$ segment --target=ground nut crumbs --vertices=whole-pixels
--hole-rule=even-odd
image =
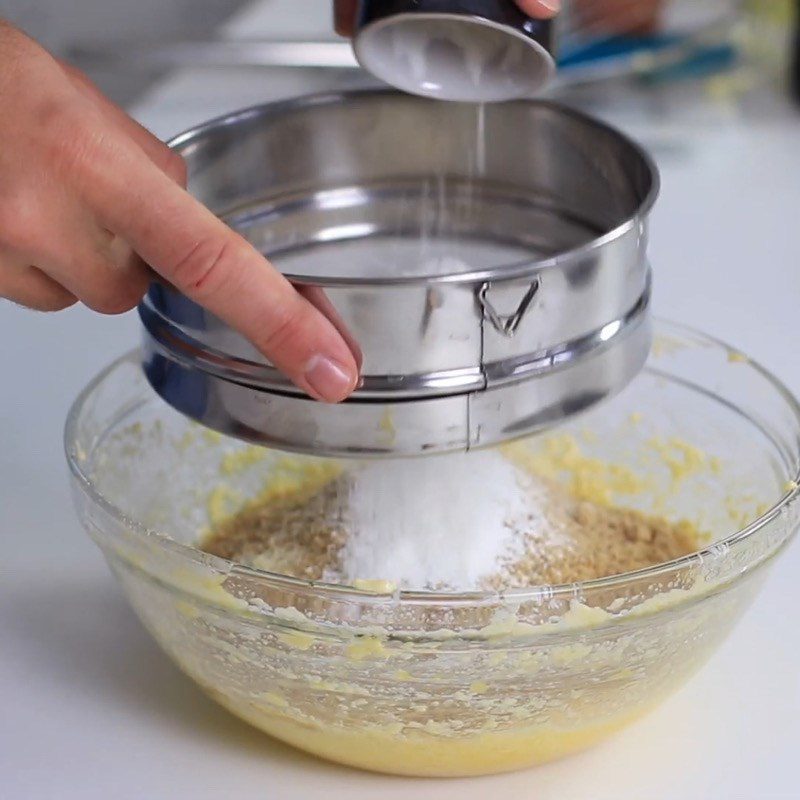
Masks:
[[[354,538],[351,507],[353,473],[342,472],[315,490],[274,493],[214,527],[201,546],[205,551],[250,566],[299,578],[351,584],[361,581],[386,581],[404,588],[500,590],[538,585],[553,585],[600,578],[644,568],[684,556],[698,549],[701,538],[696,528],[687,522],[676,523],[590,499],[545,477],[532,481],[529,474],[525,484],[533,499],[531,513],[509,519],[510,536],[506,547],[470,586],[436,577],[433,572],[423,585],[417,585],[402,575],[392,574],[393,554],[387,550],[385,561],[373,559],[374,564],[385,564],[385,574],[370,575],[348,574],[346,567],[348,542]],[[385,535],[374,539],[376,547],[388,547]],[[454,574],[443,567],[441,576]],[[398,498],[398,509],[405,504]]]

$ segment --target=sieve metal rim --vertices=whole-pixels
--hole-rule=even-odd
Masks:
[[[642,367],[650,340],[650,271],[646,255],[648,216],[660,189],[658,169],[644,149],[611,126],[553,102],[521,99],[490,111],[494,146],[480,179],[484,198],[442,232],[444,242],[472,233],[490,246],[483,261],[492,266],[436,274],[371,274],[368,259],[348,276],[327,253],[327,244],[386,235],[409,195],[440,164],[454,184],[456,209],[460,181],[471,180],[471,143],[460,134],[474,113],[453,103],[437,103],[385,88],[307,96],[245,109],[202,124],[172,140],[171,145],[190,162],[190,189],[219,216],[242,220],[240,229],[260,252],[285,254],[277,264],[291,281],[330,291],[329,300],[363,348],[365,385],[339,407],[311,403],[232,329],[170,287],[153,287],[140,309],[145,330],[142,364],[154,390],[182,413],[233,436],[294,451],[367,456],[411,455],[481,446],[548,426],[620,391]],[[417,206],[408,230],[426,230],[426,206]],[[313,252],[308,273],[302,272],[306,246]],[[352,197],[334,195],[349,186],[361,190]],[[397,426],[381,417],[381,409],[396,415]],[[432,151],[427,141],[440,132],[439,145]],[[529,145],[534,131],[543,137],[536,147]],[[519,252],[532,256],[509,264]],[[334,192],[330,205],[320,194]],[[385,190],[376,201],[371,188]],[[350,237],[360,221],[362,234]]]
[[[531,100],[519,99],[504,105],[533,104],[577,121],[596,131],[615,138],[640,159],[647,171],[650,183],[649,189],[633,213],[609,231],[580,246],[568,249],[550,257],[461,272],[452,272],[435,275],[377,276],[368,278],[331,275],[321,276],[294,272],[285,274],[295,284],[329,287],[388,286],[418,286],[442,284],[466,284],[485,281],[518,280],[536,272],[558,269],[573,261],[583,258],[625,236],[650,214],[661,192],[660,172],[654,158],[634,139],[611,125],[582,112],[551,100],[541,99]],[[276,121],[287,113],[308,110],[322,106],[338,105],[349,100],[404,96],[402,92],[389,88],[370,88],[338,92],[314,93],[266,104],[259,104],[214,118],[191,128],[167,141],[167,145],[181,155],[207,137],[224,128],[248,122],[254,123],[272,119]],[[437,102],[416,97],[415,102]],[[223,217],[230,216],[232,212],[226,212]]]
[[[523,355],[503,365],[483,362],[467,368],[432,371],[399,375],[365,375],[362,384],[346,402],[350,404],[384,402],[410,402],[438,397],[454,397],[530,380],[544,373],[551,374],[571,368],[586,357],[613,346],[639,321],[650,313],[652,298],[652,278],[649,276],[646,290],[634,306],[619,318],[570,341]],[[148,338],[148,345],[166,358],[215,379],[279,395],[307,399],[307,395],[274,367],[231,355],[198,341],[163,317],[146,301],[139,307],[139,314]]]

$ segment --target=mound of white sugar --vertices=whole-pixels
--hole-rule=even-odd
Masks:
[[[402,587],[467,589],[476,587],[484,577],[494,574],[503,560],[520,554],[524,541],[524,532],[543,521],[537,509],[539,493],[534,484],[498,451],[479,452],[413,459],[396,459],[370,462],[354,474],[349,499],[349,535],[342,553],[342,573],[346,580],[389,580]]]

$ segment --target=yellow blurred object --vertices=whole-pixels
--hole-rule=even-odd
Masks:
[[[745,9],[750,13],[777,26],[789,26],[793,18],[794,11],[792,5],[792,0],[746,0],[745,5]]]
[[[791,51],[790,47],[794,9],[792,0],[744,0],[745,22],[742,28],[741,44],[753,63],[773,78],[785,79]]]

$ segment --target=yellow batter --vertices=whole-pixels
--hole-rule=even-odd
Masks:
[[[375,772],[417,777],[467,777],[494,774],[528,768],[560,759],[588,748],[622,729],[645,714],[646,709],[600,725],[587,724],[576,730],[565,730],[536,728],[466,737],[401,734],[373,729],[364,731],[325,729],[302,726],[290,719],[252,707],[234,705],[227,699],[215,694],[215,699],[235,714],[264,732],[293,746],[324,759]]]
[[[194,662],[184,656],[183,666],[220,703],[262,731],[319,757],[372,771],[413,776],[472,776],[510,771],[559,759],[591,746],[646,714],[701,664],[716,642],[700,638],[701,632],[718,628],[708,617],[730,613],[721,607],[677,614],[657,631],[643,624],[615,639],[605,632],[615,617],[603,609],[579,606],[554,623],[535,626],[519,624],[513,614],[511,628],[502,623],[474,632],[480,641],[513,641],[514,637],[552,636],[553,643],[493,652],[455,653],[459,674],[448,671],[447,636],[443,631],[441,669],[435,646],[397,645],[381,629],[337,646],[315,637],[313,626],[296,608],[273,610],[278,619],[285,610],[287,625],[268,642],[253,644],[226,623],[221,626],[184,599],[176,610],[197,653]],[[646,483],[628,469],[585,456],[572,437],[551,438],[542,451],[532,454],[512,444],[506,453],[518,463],[550,477],[567,477],[575,495],[604,503],[646,490]],[[288,458],[281,462],[267,491],[269,497],[305,490],[314,491],[338,474],[332,463],[311,467]],[[676,441],[649,443],[667,465],[673,483],[715,464],[694,448]],[[706,589],[697,585],[664,591],[643,602],[630,616],[681,606]],[[230,595],[225,579],[205,586],[202,595],[217,606],[242,615],[249,604]],[[209,514],[215,524],[235,505],[235,499],[217,491],[209,499]],[[680,640],[697,641],[689,659],[676,665],[665,654]],[[256,464],[258,459],[245,453],[225,460],[224,474]],[[209,665],[221,662],[231,682],[239,680],[237,691],[226,691],[219,673],[209,676]],[[396,588],[383,581],[356,586],[363,591],[389,594]],[[501,691],[497,670],[504,669],[508,698]],[[383,702],[396,691],[398,698],[379,711],[375,698]],[[173,635],[166,622],[161,638],[166,644]],[[585,678],[603,676],[597,687]],[[536,707],[540,694],[547,707]],[[452,638],[464,640],[464,631]]]

